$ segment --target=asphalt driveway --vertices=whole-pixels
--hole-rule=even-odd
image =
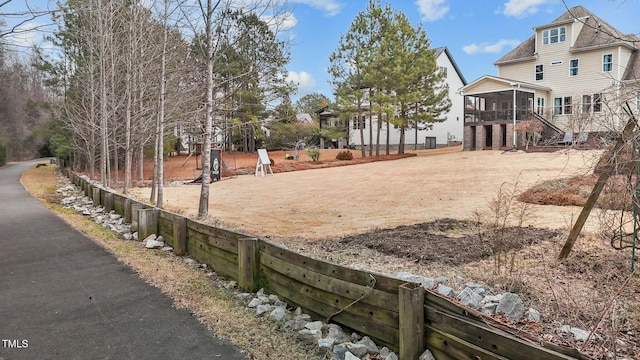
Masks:
[[[0,167],[0,360],[17,359],[246,359],[250,358],[227,341],[217,338],[189,312],[172,308],[172,300],[145,282],[112,255],[92,240],[69,226],[27,193],[19,182],[20,174],[37,162],[27,162]]]

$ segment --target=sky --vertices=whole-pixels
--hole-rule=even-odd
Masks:
[[[496,75],[495,61],[533,34],[533,27],[546,24],[562,14],[570,7],[581,5],[624,33],[640,33],[640,22],[636,21],[640,10],[640,0],[435,0],[382,0],[383,5],[388,4],[398,12],[403,12],[414,25],[421,24],[431,41],[431,48],[446,46],[449,50],[468,83],[484,75]],[[287,67],[289,80],[299,84],[298,92],[291,97],[294,102],[300,97],[310,93],[321,93],[333,100],[327,69],[329,65],[329,56],[338,47],[341,34],[345,34],[356,15],[366,9],[369,0],[288,0],[288,10],[286,38],[290,40],[291,61]],[[0,14],[18,11],[28,6],[41,10],[55,7],[54,0],[10,0],[9,4],[0,8]],[[26,32],[8,40],[24,47],[38,40],[42,34],[38,32]],[[24,24],[22,28],[26,29],[47,23],[46,17]],[[8,18],[9,23],[17,20]]]
[[[608,23],[625,33],[640,33],[640,23],[637,19],[640,9],[640,0],[586,0],[580,1],[564,0],[481,0],[389,0],[383,2],[406,15],[413,24],[422,24],[430,40],[432,48],[447,46],[467,82],[471,82],[484,75],[498,75],[493,63],[520,43],[534,34],[533,27],[549,23],[573,6],[582,5]],[[329,55],[338,47],[340,35],[346,33],[355,16],[366,9],[368,0],[288,0],[297,24],[290,30],[293,38],[291,61],[288,67],[290,79],[299,82],[299,91],[292,100],[309,93],[319,92],[333,100],[327,69],[329,65]]]

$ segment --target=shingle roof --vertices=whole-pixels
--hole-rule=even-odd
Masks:
[[[570,9],[550,23],[536,28],[542,28],[574,21],[576,19],[585,23],[578,35],[574,44],[570,51],[575,52],[605,46],[622,45],[631,47],[635,49],[640,40],[636,35],[630,35],[624,34],[582,6],[577,6]],[[535,57],[535,35],[533,35],[518,46],[495,62],[494,64],[498,65],[516,61],[521,61],[528,60]]]

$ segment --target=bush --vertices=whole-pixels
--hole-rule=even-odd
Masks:
[[[308,156],[314,161],[319,161],[320,155],[321,154],[319,149],[318,149],[314,147],[313,148],[309,148],[307,151]]]
[[[353,153],[352,155],[351,151],[345,150],[344,151],[340,151],[336,156],[336,159],[339,160],[353,160]]]

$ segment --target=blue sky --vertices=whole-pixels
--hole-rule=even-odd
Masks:
[[[616,28],[625,33],[640,33],[640,23],[636,20],[640,10],[640,0],[586,0],[582,1],[540,0],[389,0],[383,2],[402,12],[415,24],[421,23],[426,31],[433,47],[447,46],[468,83],[484,75],[496,75],[496,69],[492,63],[533,34],[532,27],[548,23],[565,12],[568,7],[582,5]],[[288,68],[291,80],[297,80],[300,85],[298,94],[292,100],[311,92],[321,92],[333,100],[326,70],[329,64],[329,56],[338,46],[340,35],[346,32],[357,13],[365,10],[369,0],[288,0],[297,24],[290,30],[295,39],[292,48],[292,59]]]
[[[582,5],[616,28],[625,33],[640,33],[640,23],[636,20],[640,10],[640,0],[585,0],[580,2],[571,0],[382,0],[383,4],[388,3],[396,10],[405,13],[413,24],[421,23],[426,31],[433,47],[447,46],[467,81],[470,82],[485,74],[496,75],[496,70],[492,63],[534,33],[532,27],[548,23],[565,12],[567,7]],[[291,40],[291,61],[287,68],[289,72],[289,80],[299,83],[299,92],[292,97],[293,101],[308,93],[319,92],[333,99],[326,70],[329,65],[329,56],[338,46],[340,35],[346,33],[355,16],[366,9],[368,0],[288,0],[289,15],[286,22],[291,26],[287,35]],[[29,5],[40,10],[55,7],[54,0],[12,0],[9,4],[0,8],[0,14],[14,12]],[[42,34],[27,32],[8,40],[24,46],[36,41]],[[49,19],[41,18],[23,26],[27,28],[47,23]]]

